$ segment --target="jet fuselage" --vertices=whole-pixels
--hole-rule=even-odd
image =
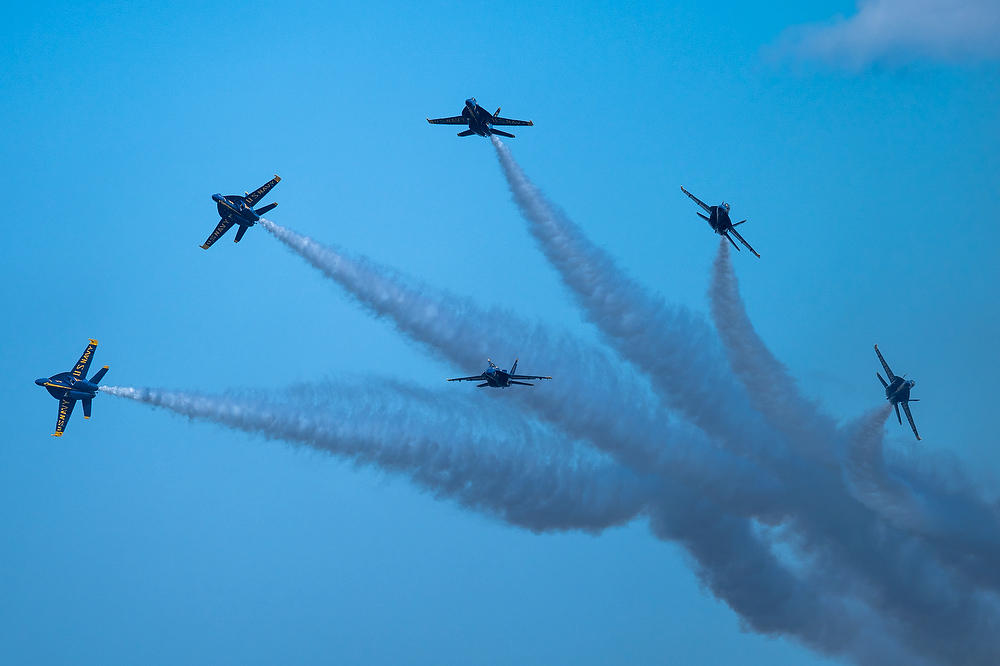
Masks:
[[[733,226],[729,213],[728,205],[724,203],[718,206],[711,206],[709,224],[716,233],[721,235]]]
[[[260,219],[259,215],[255,213],[252,207],[246,204],[244,197],[236,195],[225,196],[217,193],[212,195],[212,199],[216,201],[219,214],[222,218],[231,220],[233,222],[245,226],[252,226]]]
[[[494,116],[477,104],[476,98],[470,98],[465,101],[465,106],[462,114],[469,122],[469,128],[478,135],[486,137],[490,136],[492,132],[490,124]]]
[[[902,402],[908,402],[910,399],[910,391],[915,384],[915,380],[906,380],[901,377],[895,377],[886,388],[886,399],[893,405]]]
[[[67,372],[63,372],[48,378],[40,378],[35,380],[36,385],[46,388],[52,397],[59,399],[67,398],[72,399],[78,399],[95,398],[100,386],[83,379],[77,379]]]
[[[506,371],[494,366],[491,366],[484,371],[484,380],[492,387],[506,388],[511,386],[510,379],[510,374]]]

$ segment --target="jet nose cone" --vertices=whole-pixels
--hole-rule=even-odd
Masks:
[[[47,378],[40,378],[35,380],[35,384],[39,386],[44,386],[47,380]]]
[[[212,195],[212,199],[217,202],[218,202],[223,198],[221,194],[216,193]]]

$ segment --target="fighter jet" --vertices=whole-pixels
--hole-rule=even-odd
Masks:
[[[731,220],[729,215],[730,205],[724,202],[717,206],[708,206],[681,186],[681,190],[709,214],[708,217],[700,212],[695,213],[708,222],[713,230],[718,234],[726,237],[739,252],[739,247],[728,234],[733,235],[756,256],[761,257],[735,229],[735,226],[745,223],[746,219],[734,224]]]
[[[508,126],[533,126],[533,122],[499,117],[500,107],[492,115],[485,109],[477,104],[476,98],[468,98],[460,116],[432,119],[428,118],[427,121],[432,124],[459,125],[468,125],[469,129],[458,133],[458,137],[466,137],[475,134],[485,137],[494,134],[514,139],[514,134],[495,129],[495,125]]]
[[[240,226],[233,242],[239,242],[249,227],[253,226],[260,218],[264,214],[276,207],[278,203],[271,203],[255,210],[252,207],[258,202],[281,180],[276,174],[273,179],[269,181],[251,193],[245,192],[244,196],[213,194],[212,198],[216,203],[221,219],[216,228],[201,247],[206,250],[218,240],[236,223]]]
[[[488,359],[488,367],[482,374],[475,376],[452,378],[446,381],[483,381],[477,387],[507,388],[512,385],[519,385],[534,386],[534,384],[527,382],[517,380],[528,380],[551,379],[551,376],[539,376],[519,375],[515,374],[518,361],[516,360],[509,371],[505,371],[494,364],[492,360]]]
[[[92,400],[99,389],[99,383],[110,367],[105,365],[88,380],[86,378],[98,341],[91,338],[85,351],[71,371],[57,374],[47,378],[40,378],[35,380],[36,385],[44,387],[55,398],[59,400],[59,406],[54,436],[59,437],[63,435],[64,430],[77,401],[82,400],[85,419],[89,419],[91,415]]]
[[[920,400],[910,398],[910,391],[915,384],[915,380],[907,380],[902,377],[895,376],[881,354],[876,343],[874,347],[880,361],[889,379],[888,383],[880,374],[876,373],[886,392],[886,398],[894,407],[899,422],[901,425],[900,405],[906,415],[910,426],[917,440],[921,440],[907,402]]]

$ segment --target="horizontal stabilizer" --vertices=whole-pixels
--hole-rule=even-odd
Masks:
[[[877,372],[877,376],[884,388],[888,389],[888,384],[885,379],[881,376],[881,374]]]
[[[257,209],[253,212],[259,216],[261,216],[268,212],[272,210],[278,205],[276,201],[267,205]]]
[[[470,129],[458,133],[457,136],[462,137],[467,137],[472,135],[475,134],[474,130]]]
[[[735,223],[732,226],[734,227],[743,224],[748,221],[745,219],[739,222]]]
[[[98,384],[103,378],[109,370],[109,366],[105,364],[89,381],[93,384]]]
[[[480,388],[489,386],[489,383],[487,382],[485,382],[483,383],[479,384],[476,386]]]
[[[91,417],[92,399],[86,398],[81,401],[83,406],[84,418],[89,420]]]
[[[724,233],[723,235],[725,236],[737,251],[741,251],[738,245],[733,241],[731,237]]]
[[[534,384],[526,382],[511,380],[510,379],[510,383],[513,384],[529,386],[534,386]]]
[[[240,242],[249,227],[249,226],[240,225],[240,227],[235,236],[234,241],[236,243]]]
[[[702,213],[697,211],[696,210],[696,215],[697,215],[706,221],[710,222],[710,218]]]
[[[494,135],[495,134],[509,138],[514,138],[515,136],[514,134],[505,132],[491,127],[491,131]]]

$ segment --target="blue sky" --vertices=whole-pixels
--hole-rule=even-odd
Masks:
[[[896,371],[917,378],[915,415],[929,451],[951,451],[978,479],[997,481],[991,394],[978,388],[1000,369],[992,342],[1000,337],[994,201],[1000,179],[998,65],[983,56],[941,60],[918,53],[862,63],[806,60],[780,46],[791,28],[854,13],[853,3],[711,4],[618,4],[224,5],[28,5],[8,11],[0,51],[6,232],[0,284],[5,309],[2,360],[11,380],[0,466],[0,646],[0,657],[13,663],[511,663],[832,663],[791,642],[741,631],[738,617],[700,588],[683,553],[636,523],[600,535],[534,535],[434,499],[395,477],[103,395],[89,423],[75,416],[61,441],[49,438],[57,405],[30,381],[69,368],[91,336],[100,339],[97,362],[112,364],[107,382],[208,391],[337,378],[396,377],[437,391],[443,377],[476,372],[435,359],[356,306],[258,227],[240,243],[197,249],[218,220],[210,194],[243,192],[280,173],[272,219],[324,242],[335,243],[487,305],[500,305],[589,339],[598,339],[526,232],[488,142],[427,125],[423,118],[457,114],[466,96],[536,123],[507,144],[537,184],[639,280],[668,298],[703,311],[715,240],[677,186],[710,201],[728,200],[762,259],[734,257],[748,311],[761,335],[806,389],[840,420],[880,402],[871,344],[878,342]],[[889,423],[892,445],[911,448],[908,432]]]

